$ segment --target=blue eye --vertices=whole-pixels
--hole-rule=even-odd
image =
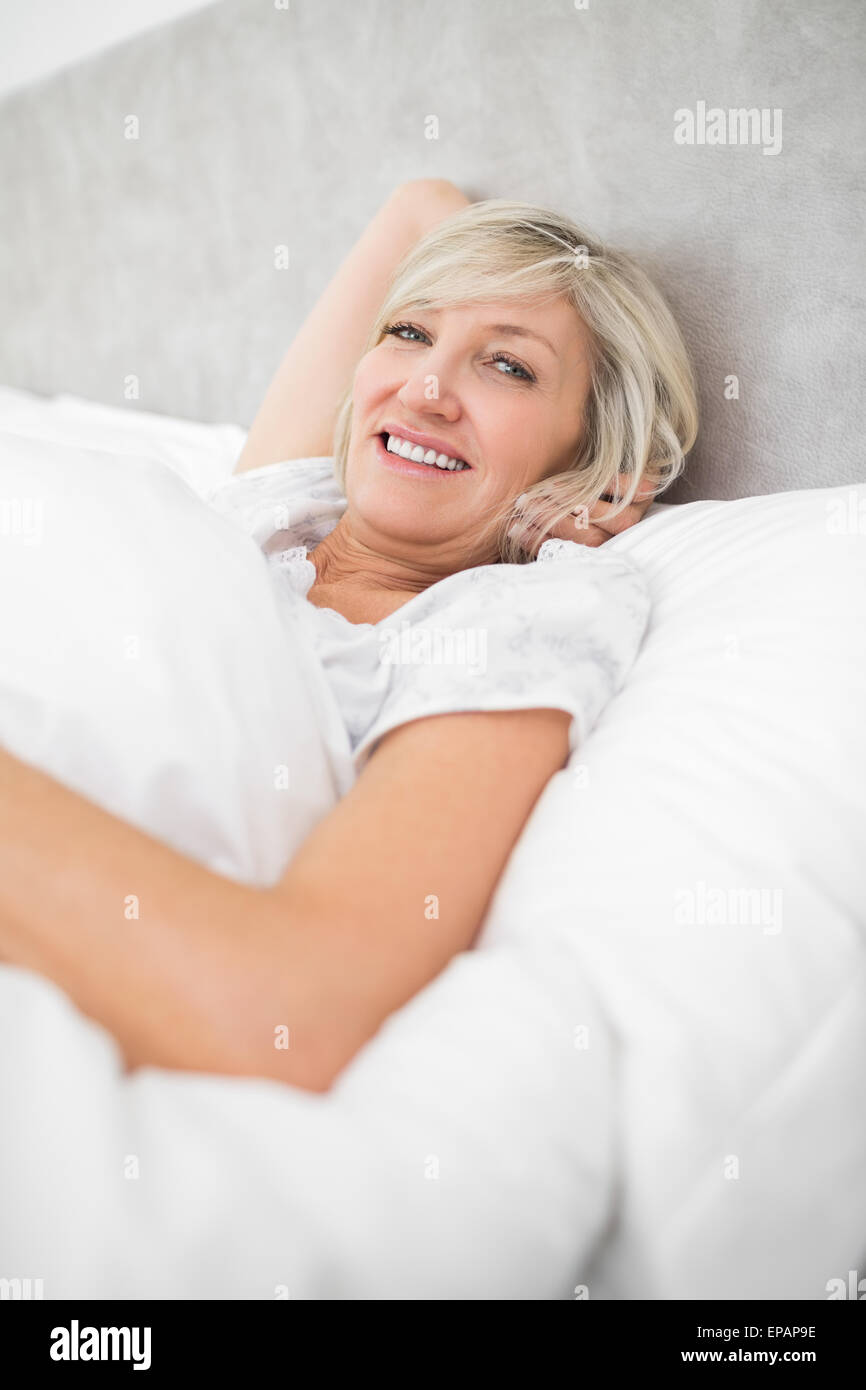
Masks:
[[[517,360],[502,352],[498,352],[493,354],[490,360],[495,363],[503,363],[513,370],[507,372],[503,372],[499,375],[509,376],[516,380],[533,383],[536,379],[532,373]],[[383,336],[388,335],[399,337],[404,341],[410,341],[429,340],[429,335],[412,324],[405,322],[397,322],[386,325],[382,330]],[[405,334],[416,334],[414,339],[404,337]]]
[[[493,355],[492,360],[495,362],[502,362],[516,369],[517,373],[521,374],[517,379],[529,381],[535,381],[534,376],[520,363],[501,352]],[[511,375],[511,373],[502,373],[502,375]]]
[[[395,323],[384,326],[383,333],[389,335],[399,336],[404,332],[409,332],[418,334],[422,337],[428,336],[413,325],[408,323]]]

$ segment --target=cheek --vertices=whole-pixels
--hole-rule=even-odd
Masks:
[[[494,472],[497,484],[503,493],[511,492],[515,487],[522,490],[545,475],[548,445],[544,425],[529,405],[513,404],[509,410],[497,409],[491,416],[485,442],[485,456],[497,462]]]
[[[353,414],[363,422],[366,415],[376,408],[399,388],[400,383],[380,348],[373,348],[361,358],[355,370],[352,389]]]
[[[354,416],[363,419],[365,413],[375,394],[376,376],[375,363],[370,361],[370,354],[360,360],[354,374],[352,391],[353,409]]]

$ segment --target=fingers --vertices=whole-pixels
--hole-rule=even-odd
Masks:
[[[564,518],[553,527],[542,531],[540,521],[521,513],[519,527],[524,545],[529,549],[534,544],[538,546],[546,539],[555,538],[572,541],[592,547],[599,546],[633,525],[642,518],[654,499],[655,493],[652,483],[645,483],[637,490],[634,501],[615,516],[609,515],[614,509],[615,495],[612,491],[603,494],[596,503],[589,507],[584,506]],[[540,505],[540,500],[536,494],[536,505]]]
[[[592,546],[601,544],[637,523],[643,516],[651,503],[651,499],[631,504],[617,515],[609,517],[613,507],[600,502],[587,510],[580,511],[565,518],[548,532],[550,536],[574,541]]]
[[[597,546],[602,544],[610,538],[611,533],[591,522],[582,526],[578,524],[578,519],[573,516],[565,518],[545,533],[543,539],[556,538],[571,541],[589,546]]]
[[[613,505],[600,502],[590,509],[588,517],[589,523],[600,527],[606,531],[608,535],[617,534],[639,521],[649,507],[651,499],[639,501],[636,500],[616,515],[610,515],[614,510]]]

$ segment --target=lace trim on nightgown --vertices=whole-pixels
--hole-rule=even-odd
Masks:
[[[307,559],[307,546],[294,546],[272,554],[268,557],[269,563],[278,569],[285,572],[285,576],[300,595],[305,596],[315,580],[316,572],[314,563]]]

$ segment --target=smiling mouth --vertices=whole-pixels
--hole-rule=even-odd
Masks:
[[[466,461],[414,443],[386,431],[378,435],[386,451],[396,458],[431,469],[439,471],[457,472],[470,471],[471,467]]]

